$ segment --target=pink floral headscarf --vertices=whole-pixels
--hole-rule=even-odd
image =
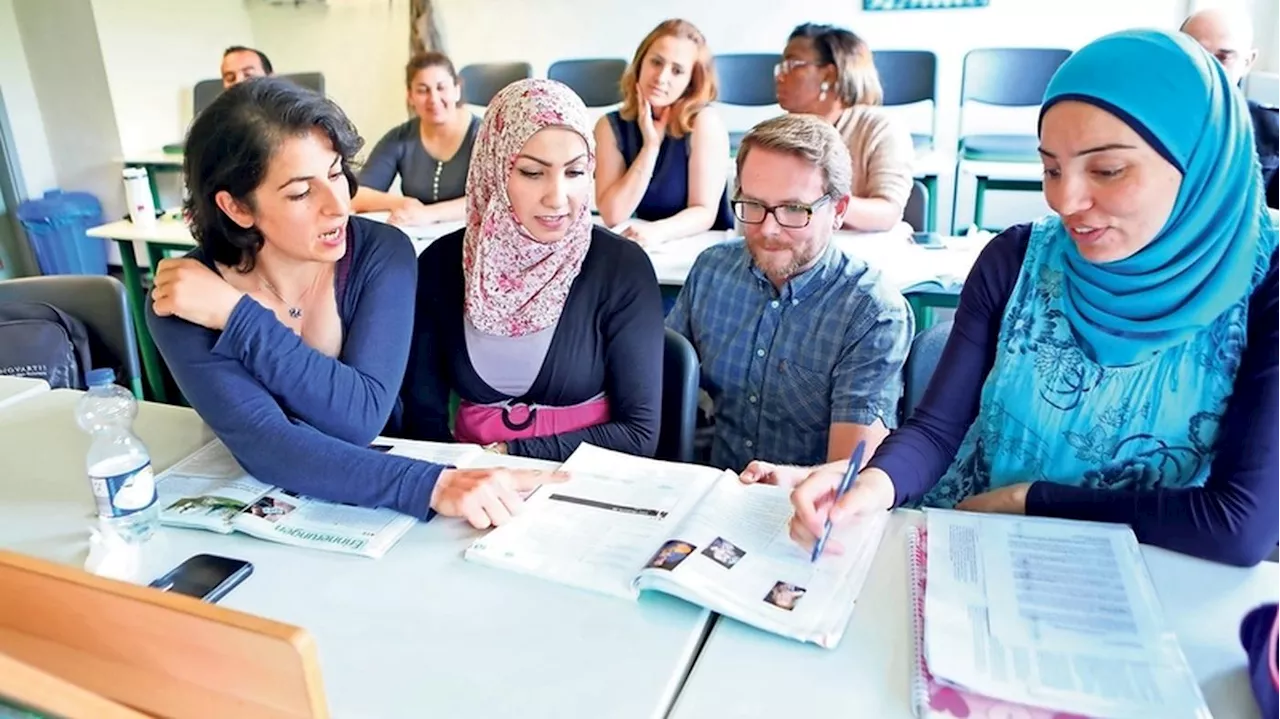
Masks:
[[[512,83],[499,92],[489,105],[473,149],[466,186],[467,218],[463,244],[464,312],[473,326],[484,333],[502,336],[523,336],[548,328],[557,321],[589,247],[592,229],[589,203],[584,202],[563,239],[554,244],[543,244],[534,240],[515,215],[506,190],[516,158],[532,135],[549,126],[563,126],[583,136],[588,149],[588,174],[594,171],[595,155],[594,140],[583,101],[564,84],[546,79],[529,79]]]

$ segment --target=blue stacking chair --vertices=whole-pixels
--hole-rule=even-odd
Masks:
[[[930,381],[936,370],[938,362],[948,340],[953,323],[947,321],[938,324],[919,334],[913,340],[904,368],[904,394],[901,406],[901,419],[904,421],[910,417],[922,399]]]
[[[506,63],[484,63],[465,66],[459,72],[459,77],[462,82],[462,100],[466,105],[487,106],[494,96],[505,87],[513,82],[533,77],[532,66],[526,62],[510,62]]]
[[[198,115],[214,101],[223,91],[222,79],[211,79],[198,82],[193,88],[193,106],[194,114]],[[317,72],[281,74],[275,76],[292,80],[298,85],[315,91],[323,95],[325,91],[325,85],[324,74]]]
[[[577,59],[556,61],[548,69],[548,78],[563,83],[572,89],[584,102],[587,107],[603,107],[622,103],[620,80],[627,67],[627,60],[612,58],[595,58],[593,59]]]
[[[903,219],[917,232],[924,232],[931,231],[928,227],[931,194],[925,184],[920,180],[914,180],[912,190],[904,209]]]
[[[937,119],[937,55],[931,51],[921,50],[873,50],[873,60],[883,88],[883,105],[888,107],[906,105],[929,101],[931,108],[931,127],[928,135],[913,133],[912,137],[917,155],[934,151]],[[923,225],[917,227],[917,231],[933,231],[935,227],[937,188],[938,175],[934,170],[917,175],[927,191],[928,205],[923,209],[925,221]]]
[[[694,347],[684,336],[672,329],[665,328],[661,414],[657,458],[688,463],[695,460],[695,433],[698,403],[700,364]]]
[[[936,90],[937,58],[934,52],[920,50],[878,50],[873,52],[873,60],[882,85],[884,106],[897,106],[929,101],[932,107],[933,121],[929,135],[913,134],[913,141],[918,150],[932,150],[936,133],[936,111],[937,107]]]
[[[1010,165],[1011,172],[1028,163],[1039,165],[1038,140],[1034,134],[964,134],[964,108],[970,102],[1007,107],[1039,107],[1050,78],[1071,53],[1065,49],[1027,48],[986,48],[973,50],[965,55],[962,75],[960,132],[951,223],[953,233],[956,229],[958,191],[963,163],[967,161]],[[1039,191],[1043,188],[1040,179],[1013,179],[994,177],[985,171],[975,174],[976,181],[973,218],[973,224],[983,229],[985,193],[989,191]]]
[[[757,53],[753,54],[727,54],[714,56],[714,62],[718,83],[718,102],[728,105],[743,106],[767,106],[776,104],[775,68],[782,58],[780,54]],[[730,132],[730,153],[735,156],[739,145],[746,132]]]

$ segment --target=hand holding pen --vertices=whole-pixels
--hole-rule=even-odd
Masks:
[[[863,516],[890,509],[894,500],[894,489],[890,477],[879,469],[871,468],[858,471],[866,454],[865,444],[860,442],[848,464],[837,462],[815,468],[792,492],[791,501],[795,511],[790,524],[790,537],[807,550],[812,550],[814,562],[821,553],[839,554],[844,550],[838,540],[829,538],[831,528],[842,526]]]

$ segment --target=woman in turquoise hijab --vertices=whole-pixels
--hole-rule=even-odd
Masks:
[[[919,505],[1115,522],[1132,525],[1140,541],[1239,566],[1255,564],[1276,548],[1278,531],[1277,376],[1277,233],[1265,206],[1246,103],[1216,60],[1185,35],[1136,29],[1105,36],[1076,52],[1058,71],[1047,88],[1039,125],[1046,200],[1055,213],[1033,223],[1009,228],[986,247],[965,284],[951,333],[923,401],[903,427],[884,442],[842,501],[832,505],[843,462],[810,471],[756,464],[744,471],[743,480],[795,483],[793,538],[810,545],[829,514],[835,524],[897,505]]]

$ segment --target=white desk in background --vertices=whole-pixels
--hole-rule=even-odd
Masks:
[[[171,253],[185,253],[195,247],[196,243],[184,221],[168,213],[152,226],[137,225],[126,219],[91,228],[86,232],[87,236],[116,242],[120,252],[123,279],[129,299],[142,364],[147,398],[159,401],[167,401],[167,395],[161,361],[145,322],[144,312],[145,294],[142,270],[137,261],[136,251],[142,250],[152,268]],[[419,253],[435,239],[461,227],[461,222],[402,228],[410,238]],[[378,221],[385,221],[389,213],[370,213],[365,216]]]
[[[0,408],[9,407],[29,398],[50,390],[49,384],[44,380],[24,377],[0,376]]]
[[[476,534],[459,520],[439,518],[413,528],[385,557],[376,560],[284,546],[235,534],[226,536],[199,530],[164,528],[145,547],[136,580],[143,584],[194,554],[204,552],[246,559],[255,565],[254,574],[220,603],[225,606],[303,627],[315,638],[327,701],[334,717],[538,717],[643,718],[663,717],[696,653],[710,617],[707,611],[667,596],[646,597],[634,603],[463,561],[462,552]],[[0,414],[0,547],[71,565],[85,565],[93,505],[82,462],[89,438],[74,425],[73,407],[81,393],[56,389]],[[190,409],[143,403],[136,426],[160,471],[210,440],[211,433]]]
[[[910,242],[911,228],[902,223],[889,232],[836,232],[834,240],[841,249],[882,271],[894,287],[904,290],[938,280],[942,289],[959,287],[985,243],[982,239],[963,237],[944,238],[946,248],[928,249]],[[89,229],[87,236],[116,241],[120,250],[124,282],[130,301],[149,400],[167,400],[160,359],[146,326],[143,311],[145,296],[142,271],[137,263],[135,250],[141,248],[154,268],[168,253],[188,251],[196,245],[185,223],[177,218],[168,215],[149,227],[138,226],[125,219]],[[660,284],[676,289],[683,284],[698,254],[710,246],[737,236],[733,231],[709,231],[687,238],[667,242],[647,250]],[[402,227],[418,254],[438,238],[462,228],[461,220],[422,226]],[[385,221],[390,213],[374,211],[361,216],[378,221]]]
[[[914,658],[910,637],[906,527],[924,522],[921,512],[896,510],[843,640],[834,650],[791,642],[723,617],[718,619],[670,716],[674,719],[691,719],[713,716],[863,717],[914,719],[909,699],[909,667]],[[1246,671],[1248,660],[1238,640],[1239,623],[1250,609],[1280,596],[1280,571],[1269,561],[1249,570],[1215,564],[1144,545],[1143,551],[1163,608],[1216,719],[1252,719],[1258,716]]]
[[[180,152],[166,152],[162,147],[151,150],[126,154],[121,160],[122,164],[126,166],[151,167],[170,168],[174,170],[180,170],[184,162],[184,154]]]
[[[911,242],[911,228],[904,223],[893,230],[885,232],[836,231],[832,241],[848,255],[861,259],[882,272],[889,283],[901,291],[931,281],[940,281],[944,285],[961,285],[985,244],[985,240],[965,237],[942,237],[945,248],[929,249]],[[647,251],[661,285],[682,285],[699,254],[712,245],[741,236],[731,231],[711,231],[689,238],[667,242]]]
[[[183,167],[184,155],[181,151],[175,152],[167,152],[162,148],[132,153],[121,158],[121,162],[124,167],[140,167],[147,171],[149,184],[155,207],[163,207],[158,187],[157,174],[161,172],[181,173]]]

